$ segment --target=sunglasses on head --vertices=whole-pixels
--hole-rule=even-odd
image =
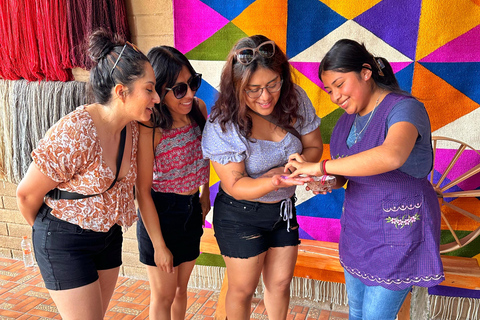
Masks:
[[[255,59],[258,53],[265,58],[270,58],[274,56],[275,52],[275,41],[268,41],[261,43],[258,47],[254,48],[242,48],[235,51],[235,54],[237,61],[244,65],[248,65]]]
[[[180,83],[176,85],[171,88],[164,88],[168,91],[172,91],[176,99],[180,99],[184,97],[187,93],[188,89],[189,86],[192,91],[197,91],[199,88],[201,84],[202,75],[198,73],[196,73],[186,82],[188,83]]]
[[[124,51],[127,46],[128,45],[137,52],[141,52],[140,51],[136,45],[127,41],[126,41],[123,47],[114,64],[110,72],[110,76],[112,76],[115,69]]]

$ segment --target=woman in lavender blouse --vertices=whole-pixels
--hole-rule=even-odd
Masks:
[[[214,203],[213,222],[215,235],[226,264],[229,285],[226,300],[227,319],[249,319],[251,300],[261,273],[266,288],[264,297],[269,319],[285,319],[289,302],[290,285],[296,260],[299,241],[298,226],[295,213],[294,196],[296,185],[303,184],[303,179],[286,179],[282,176],[290,154],[297,152],[310,161],[319,161],[323,148],[319,127],[320,121],[306,93],[292,82],[290,65],[285,55],[274,42],[263,36],[259,35],[241,39],[230,52],[221,77],[220,94],[205,127],[202,142],[204,157],[209,158],[221,181],[219,191]]]

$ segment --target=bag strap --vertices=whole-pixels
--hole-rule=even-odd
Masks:
[[[292,134],[296,137],[301,141],[301,136],[299,132],[294,128],[292,127],[286,127],[282,124],[281,124],[270,114],[266,116],[260,114],[252,110],[251,109],[252,112],[270,122],[288,132]]]
[[[46,194],[54,200],[65,199],[74,200],[87,198],[95,196],[100,195],[100,194],[85,195],[74,192],[70,192],[54,188]],[[117,181],[121,167],[124,152],[126,137],[126,127],[124,127],[121,132],[119,147],[119,152],[116,163],[117,168],[115,178],[112,183],[107,190],[103,191],[105,192],[109,190],[114,186]]]

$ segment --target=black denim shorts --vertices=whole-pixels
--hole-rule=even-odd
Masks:
[[[98,270],[105,270],[119,267],[122,263],[121,257],[122,251],[123,234],[120,226],[116,224],[107,232],[96,232],[62,220],[55,217],[51,214],[51,208],[44,203],[39,211],[34,222],[32,235],[35,257],[47,289],[54,290],[65,290],[80,287],[92,283],[98,279]]]
[[[266,251],[270,248],[275,247],[295,246],[300,243],[298,225],[296,217],[295,202],[295,195],[291,198],[278,203],[263,203],[240,200],[237,200],[227,194],[220,188],[214,203],[213,224],[216,239],[222,255],[234,258],[247,258],[256,256]],[[285,204],[289,199],[291,206],[291,214],[290,219],[286,218],[284,214]]]
[[[174,268],[184,262],[196,260],[200,253],[200,239],[203,233],[203,222],[202,209],[199,200],[199,192],[193,195],[181,195],[173,193],[165,193],[151,191],[152,196],[160,222],[162,234],[166,245],[173,255],[173,262]],[[140,258],[140,262],[150,266],[156,266],[154,259],[154,249],[139,212],[139,220],[137,223],[137,239]]]

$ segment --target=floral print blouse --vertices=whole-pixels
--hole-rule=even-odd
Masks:
[[[132,135],[132,150],[130,158],[130,167],[127,175],[115,184],[113,188],[107,191],[115,177],[115,173],[108,167],[104,161],[103,151],[98,139],[97,131],[92,118],[84,106],[80,106],[74,111],[62,118],[49,130],[44,138],[40,140],[38,147],[32,153],[32,158],[39,171],[58,183],[57,189],[84,194],[98,194],[100,195],[82,199],[72,200],[63,199],[54,200],[46,196],[45,203],[52,209],[51,214],[60,219],[80,226],[81,228],[95,231],[106,232],[116,223],[128,229],[137,219],[133,194],[133,188],[137,174],[137,147],[139,135],[138,124],[131,121]]]

